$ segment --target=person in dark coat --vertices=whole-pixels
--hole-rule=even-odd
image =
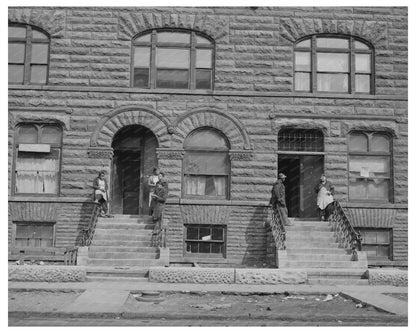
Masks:
[[[327,180],[326,176],[322,173],[319,183],[315,187],[315,191],[317,194],[317,203],[319,214],[321,220],[327,220],[332,212],[332,204],[334,200],[333,196],[335,188],[333,184]]]
[[[286,226],[292,225],[288,218],[288,212],[286,204],[285,191],[285,187],[284,182],[287,176],[282,173],[278,173],[278,180],[274,183],[272,188],[271,195],[270,203],[273,208],[278,210],[282,219],[283,224]]]
[[[165,178],[163,172],[159,172],[159,180],[156,184],[156,186],[152,195],[151,208],[150,208],[152,211],[153,221],[157,223],[159,222],[160,223],[163,217],[164,207],[165,209],[165,204],[168,194],[168,183]]]
[[[97,177],[94,179],[93,184],[94,191],[93,195],[94,201],[99,203],[101,207],[101,211],[100,216],[104,217],[108,217],[109,216],[108,211],[108,184],[106,179],[105,178],[105,173],[104,171],[100,171]]]

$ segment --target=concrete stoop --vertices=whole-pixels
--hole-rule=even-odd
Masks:
[[[286,227],[286,250],[281,250],[277,251],[277,267],[285,269],[301,269],[309,272],[308,279],[308,283],[313,284],[368,284],[368,278],[366,278],[364,273],[368,268],[368,264],[367,257],[365,252],[358,252],[358,261],[352,261],[352,255],[345,249],[341,248],[329,223],[316,220],[309,220],[291,219],[293,225]]]
[[[164,266],[169,264],[169,249],[165,248],[157,248],[152,245],[152,234],[154,227],[151,216],[135,215],[115,215],[111,218],[99,218],[96,227],[93,239],[88,251],[88,257],[86,261],[87,268],[87,280],[95,280],[124,279],[141,281],[145,278],[142,273],[144,269],[147,274],[149,266]]]

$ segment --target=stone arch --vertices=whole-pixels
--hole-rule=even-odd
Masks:
[[[134,36],[143,31],[156,28],[179,28],[188,29],[205,33],[212,38],[216,40],[222,38],[227,34],[228,28],[226,28],[228,22],[225,18],[212,15],[198,14],[186,14],[164,13],[125,12],[121,12],[119,16],[119,39],[126,40],[131,40]]]
[[[316,119],[303,119],[283,118],[279,118],[274,121],[273,127],[275,130],[276,134],[278,134],[280,130],[289,128],[296,129],[313,129],[320,130],[324,136],[330,136],[330,120]]]
[[[91,137],[90,142],[90,147],[100,147],[111,148],[112,139],[117,132],[122,128],[129,125],[141,125],[151,130],[158,140],[159,147],[165,148],[169,147],[170,141],[169,128],[171,127],[169,122],[158,112],[147,106],[126,106],[113,111],[101,118]]]
[[[27,24],[35,26],[40,28],[44,30],[52,37],[62,37],[64,36],[66,17],[65,9],[47,9],[40,7],[34,7],[32,8],[9,8],[8,13],[8,19],[9,23],[16,23]]]
[[[302,37],[323,33],[334,34],[339,34],[350,35],[362,38],[370,42],[375,46],[378,46],[386,43],[387,39],[387,23],[382,21],[340,20],[321,19],[299,18],[282,18],[280,21],[280,35],[291,44]]]
[[[218,109],[216,109],[212,108],[197,108],[179,117],[178,118],[175,123],[175,132],[172,137],[172,146],[182,149],[185,138],[194,130],[201,127],[212,127],[222,132],[228,138],[230,145],[230,149],[237,150],[249,150],[253,148],[248,134],[243,124],[238,119],[233,116]]]

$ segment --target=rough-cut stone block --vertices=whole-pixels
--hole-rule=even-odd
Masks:
[[[307,282],[307,273],[302,271],[275,269],[236,269],[236,284],[254,284],[258,285],[271,284],[302,284]]]
[[[368,272],[369,285],[383,285],[404,286],[408,286],[408,272],[403,270],[393,269],[369,269]]]
[[[228,268],[204,268],[194,267],[190,268],[182,267],[151,267],[149,271],[149,281],[153,282],[176,283],[234,283],[234,269]]]
[[[14,266],[9,266],[8,277],[9,281],[19,281],[42,282],[82,282],[86,280],[86,268],[82,266],[66,266],[52,265],[48,266],[38,265],[23,265],[21,266],[18,265]]]

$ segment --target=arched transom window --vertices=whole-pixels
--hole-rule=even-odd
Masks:
[[[183,192],[185,197],[224,199],[228,198],[228,192],[230,174],[229,145],[228,141],[223,134],[211,128],[205,128],[194,131],[190,134],[185,141],[184,145],[185,153],[183,166],[184,184],[184,188]]]
[[[28,25],[18,25],[14,24],[9,26],[8,31],[8,82],[11,84],[47,84],[47,77],[49,58],[49,37],[39,29]]]
[[[184,30],[171,30],[152,30],[138,36],[133,40],[133,57],[132,82],[133,87],[148,88],[189,89],[212,89],[213,71],[213,60],[214,44],[210,39],[196,32]]]
[[[374,71],[373,48],[366,42],[353,36],[316,35],[299,41],[295,45],[295,71],[294,86],[296,91],[340,93],[374,93]]]

